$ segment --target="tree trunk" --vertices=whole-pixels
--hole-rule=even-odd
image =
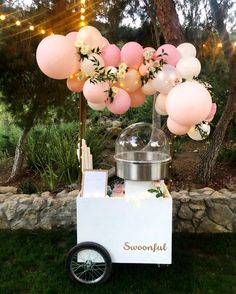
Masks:
[[[216,0],[209,0],[213,17],[216,21],[216,27],[217,29],[223,44],[224,53],[226,57],[229,61],[230,89],[229,96],[223,113],[217,125],[215,130],[210,144],[207,150],[203,156],[199,165],[197,175],[197,181],[200,182],[207,183],[211,177],[213,169],[214,169],[217,157],[224,139],[227,128],[236,110],[236,74],[236,53],[233,53],[233,49],[230,40],[229,35],[226,29],[222,15],[222,12],[220,7]]]
[[[161,30],[164,36],[165,42],[177,46],[181,43],[183,43],[185,38],[184,39],[184,34],[177,14],[173,0],[156,0],[157,12],[157,16],[160,24]]]
[[[17,143],[15,154],[14,163],[12,169],[11,174],[8,180],[7,179],[7,183],[13,182],[20,174],[22,169],[24,158],[24,148],[25,142],[31,128],[25,128]]]

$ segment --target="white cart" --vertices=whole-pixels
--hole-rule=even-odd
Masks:
[[[70,276],[74,280],[87,284],[101,283],[108,279],[111,273],[112,263],[130,263],[163,264],[171,264],[172,250],[172,197],[158,198],[152,197],[148,199],[122,198],[112,198],[108,197],[100,198],[89,198],[77,197],[77,245],[71,249],[67,257],[66,266]]]

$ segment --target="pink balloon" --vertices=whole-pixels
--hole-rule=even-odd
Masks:
[[[106,66],[112,66],[117,67],[119,65],[120,61],[120,54],[121,56],[120,50],[116,45],[112,44],[110,45],[108,45],[102,48],[101,53],[102,58],[103,58],[105,65]]]
[[[76,49],[73,41],[66,37],[61,35],[54,35],[44,38],[39,44],[36,53],[36,59],[39,67],[42,72],[49,77],[55,79],[66,79],[72,74],[78,71],[79,67],[79,58],[76,52]]]
[[[156,55],[158,60],[162,59],[166,61],[167,63],[171,65],[176,66],[177,63],[181,57],[181,55],[179,51],[178,51],[176,47],[170,44],[165,44],[161,46],[157,49],[157,50],[155,54]],[[164,53],[167,53],[167,55],[162,55],[164,49]],[[161,55],[163,56],[159,57],[157,56],[159,55]]]
[[[101,34],[95,27],[91,26],[85,26],[80,29],[77,35],[77,40],[83,41],[85,45],[89,45],[91,49],[98,48],[102,48],[104,40],[101,38],[103,38]]]
[[[183,135],[187,134],[191,127],[192,126],[186,126],[178,124],[169,117],[168,116],[167,122],[167,126],[170,132],[176,135]]]
[[[145,76],[146,75],[149,68],[149,67],[153,66],[153,63],[155,62],[151,61],[145,64],[141,64],[139,68],[139,72],[141,76]]]
[[[127,92],[120,88],[117,88],[118,91],[114,98],[112,102],[107,102],[107,106],[108,110],[115,114],[122,114],[126,112],[130,107],[131,103],[131,100],[129,95]]]
[[[90,102],[100,104],[98,103],[102,103],[106,101],[108,97],[109,85],[107,82],[100,82],[92,83],[90,78],[85,82],[83,89],[83,93],[86,99]]]
[[[143,48],[139,43],[135,42],[128,42],[122,47],[121,52],[121,61],[126,63],[130,68],[138,69],[141,64],[142,64],[143,60]]]
[[[73,75],[73,76],[68,78],[67,81],[67,86],[70,91],[80,93],[78,92],[82,92],[85,81],[86,80],[78,80],[76,76],[77,75]]]
[[[212,103],[212,106],[210,112],[205,120],[206,121],[211,122],[213,119],[217,110],[217,106],[216,103]]]
[[[134,92],[129,94],[131,99],[131,106],[132,108],[136,108],[142,106],[144,104],[145,100],[145,96],[143,92],[142,93],[141,89],[138,89],[138,90]]]
[[[66,37],[72,41],[75,42],[77,37],[78,32],[71,32],[67,34]]]
[[[201,84],[195,81],[187,81],[174,87],[169,93],[166,100],[166,108],[167,112],[172,120],[181,125],[195,125],[201,122],[206,118],[210,111],[212,106],[212,101],[211,96],[207,89]]]

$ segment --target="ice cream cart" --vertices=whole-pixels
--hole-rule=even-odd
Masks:
[[[112,263],[120,263],[171,264],[172,256],[172,198],[163,182],[159,187],[159,181],[167,178],[171,160],[168,140],[163,132],[146,123],[137,123],[126,128],[117,140],[115,157],[117,166],[117,176],[125,180],[125,194],[121,197],[109,197],[105,195],[97,197],[86,197],[79,195],[77,199],[77,245],[70,250],[66,262],[66,269],[73,280],[86,284],[102,283],[107,280],[111,273]],[[162,196],[157,198],[154,191],[162,191]]]

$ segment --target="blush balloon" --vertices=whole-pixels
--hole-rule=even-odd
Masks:
[[[129,109],[131,104],[131,100],[129,94],[124,90],[120,88],[117,88],[117,93],[113,99],[114,100],[110,103],[111,102],[107,102],[107,106],[108,110],[115,114],[124,114]]]
[[[146,95],[154,95],[156,92],[155,88],[154,88],[151,80],[148,80],[148,82],[144,84],[141,88],[141,91]]]
[[[106,67],[107,66],[112,66],[117,67],[119,65],[121,56],[120,50],[116,45],[112,44],[110,45],[108,45],[102,48],[101,53],[101,55],[104,61]]]
[[[195,81],[187,81],[173,88],[169,93],[166,100],[166,108],[167,112],[172,120],[174,120],[177,124],[184,125],[195,125],[203,121],[207,116],[210,112],[212,105],[212,99],[210,94],[206,88],[201,84]]]
[[[129,94],[131,99],[131,106],[132,108],[136,108],[142,106],[144,104],[145,100],[145,96],[143,92],[142,93],[141,89],[138,89],[138,90],[134,92]]]
[[[156,111],[158,112],[158,110],[163,111],[161,112],[165,113],[165,115],[167,115],[166,108],[166,102],[167,96],[162,94],[159,94],[157,97],[156,101],[155,106]]]
[[[97,104],[104,103],[108,98],[109,84],[106,82],[100,82],[92,83],[90,78],[85,83],[83,89],[83,93],[85,97],[89,102]]]
[[[75,42],[77,37],[78,32],[71,32],[67,34],[66,37],[72,41]]]
[[[170,132],[176,135],[183,135],[187,134],[191,127],[192,126],[189,126],[181,125],[172,120],[170,117],[168,117],[167,122],[167,126]]]
[[[104,37],[102,35],[102,48],[110,44],[108,40]]]
[[[165,44],[161,46],[157,49],[157,50],[155,54],[156,55],[158,60],[162,59],[168,63],[166,64],[169,64],[173,66],[176,66],[177,63],[181,57],[181,55],[179,51],[178,51],[176,47],[170,44]],[[166,53],[168,54],[166,55],[162,55],[164,51],[165,54]],[[159,57],[158,57],[158,55],[161,55],[163,56]]]
[[[86,80],[78,80],[76,76],[77,75],[73,75],[73,76],[68,78],[67,81],[67,86],[70,91],[80,93],[78,92],[82,92],[85,81]]]
[[[128,42],[122,47],[121,52],[121,61],[126,63],[128,66],[129,67],[134,69],[138,69],[141,64],[142,64],[143,60],[143,48],[139,43],[135,42]]]
[[[217,106],[216,103],[212,103],[211,109],[209,114],[208,115],[206,119],[203,120],[210,122],[213,120],[213,119],[217,110]]]
[[[79,58],[77,54],[75,46],[73,41],[66,37],[61,35],[53,35],[45,38],[40,42],[37,48],[36,55],[36,59],[39,67],[42,72],[49,77],[55,79],[59,79],[59,80],[68,78],[72,74],[79,70]]]
[[[99,111],[103,111],[106,107],[106,103],[98,103],[100,104],[88,102],[89,107],[94,110]]]
[[[77,36],[77,40],[83,41],[85,45],[89,45],[91,49],[97,48],[101,49],[103,45],[104,41],[102,38],[103,38],[101,34],[95,27],[91,26],[86,26],[82,28],[81,28],[78,33]]]

